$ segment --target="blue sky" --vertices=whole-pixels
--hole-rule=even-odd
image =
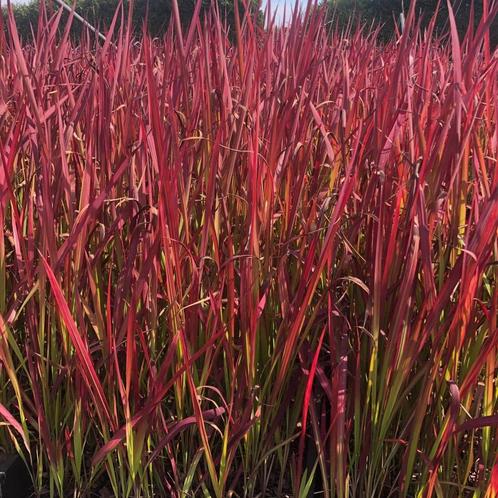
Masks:
[[[272,9],[276,9],[277,13],[277,21],[281,21],[283,17],[284,13],[284,8],[286,8],[286,14],[287,18],[289,18],[291,11],[295,4],[295,0],[271,0]],[[306,2],[306,0],[299,0],[300,5],[304,5]],[[266,7],[267,0],[263,0],[263,7]]]

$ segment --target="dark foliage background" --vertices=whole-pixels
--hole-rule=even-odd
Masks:
[[[151,35],[156,36],[163,34],[168,25],[172,10],[172,0],[134,0],[133,23],[136,32],[141,32],[146,13],[148,13],[147,27]],[[105,28],[110,25],[119,0],[78,0],[76,4],[76,11],[93,25],[101,28],[105,33]],[[36,31],[39,14],[39,1],[34,1],[25,5],[14,5],[14,14],[19,33],[26,40],[32,37],[32,25]],[[234,0],[219,0],[220,14],[231,26],[234,22]],[[179,4],[181,18],[187,24],[195,9],[196,0],[182,0]],[[81,33],[83,25],[74,19],[72,27],[73,36],[78,37]],[[57,10],[59,6],[54,0],[47,0],[47,9]],[[213,0],[203,0],[203,11],[207,10],[211,4]],[[244,3],[239,0],[239,12],[244,13]],[[251,0],[253,7],[257,9],[258,0]],[[125,0],[125,12],[128,6],[128,0]],[[68,15],[65,11],[63,19],[67,19]]]
[[[346,26],[352,16],[356,22],[377,23],[381,26],[380,35],[384,41],[392,37],[401,12],[408,9],[411,0],[323,0],[330,8],[330,19],[334,19],[341,28]],[[169,22],[172,9],[170,0],[135,0],[133,18],[134,27],[137,32],[141,31],[146,12],[148,11],[148,30],[154,37],[163,34]],[[77,0],[77,11],[92,24],[101,27],[104,31],[111,21],[119,0]],[[19,32],[24,39],[31,38],[31,26],[36,26],[38,22],[39,8],[38,0],[25,5],[15,5],[14,12]],[[472,1],[468,0],[452,0],[459,32],[463,37],[471,18]],[[427,25],[437,7],[437,0],[417,0],[417,10],[421,17],[423,26]],[[219,0],[220,12],[229,25],[234,25],[234,0]],[[182,20],[187,24],[194,11],[196,0],[183,0],[179,2]],[[446,0],[441,2],[436,28],[440,32],[445,32],[448,26],[448,16]],[[474,22],[476,26],[483,13],[483,0],[475,0],[473,4],[474,12]],[[491,41],[493,46],[498,45],[498,20],[495,20],[491,32]],[[73,35],[80,36],[82,25],[76,21],[73,24]],[[58,5],[52,0],[48,0],[48,8],[57,9]],[[203,9],[206,10],[214,0],[203,0]],[[253,10],[258,10],[258,0],[251,0]],[[239,0],[240,13],[244,11],[243,2]],[[124,3],[127,7],[128,0]]]
[[[327,0],[330,8],[330,18],[334,17],[341,26],[345,26],[352,15],[356,21],[371,23],[375,22],[381,25],[380,35],[385,41],[394,35],[395,23],[399,23],[399,15],[402,11],[407,12],[410,5],[410,0]],[[459,32],[462,38],[468,27],[471,17],[472,7],[474,12],[474,26],[478,25],[483,13],[484,0],[451,0]],[[421,17],[423,27],[427,25],[436,11],[438,0],[417,0],[417,12]],[[448,9],[446,0],[441,0],[436,23],[436,30],[440,33],[448,31]],[[494,47],[498,44],[498,19],[495,19],[491,29],[491,42]]]

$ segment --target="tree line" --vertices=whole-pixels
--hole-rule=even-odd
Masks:
[[[142,32],[144,20],[147,20],[146,28],[152,36],[160,36],[165,32],[172,14],[172,0],[134,0],[132,23],[136,33]],[[120,0],[78,0],[76,4],[76,12],[86,19],[89,23],[105,32],[110,25]],[[31,38],[33,29],[36,30],[40,11],[38,0],[34,0],[29,3],[13,6],[13,11],[18,31],[22,39],[27,40]],[[218,0],[220,15],[230,25],[234,25],[234,0]],[[180,0],[178,4],[182,21],[187,24],[194,12],[197,0]],[[80,22],[74,20],[71,27],[72,33],[75,38],[79,37],[84,27]],[[54,0],[47,0],[47,10],[52,12],[60,8]],[[203,0],[201,9],[204,13],[215,0]],[[258,0],[249,0],[250,9],[257,10]],[[245,11],[243,1],[239,0],[239,13],[243,15]],[[123,0],[124,8],[126,13],[130,0]],[[63,19],[67,19],[68,13],[64,10]],[[65,0],[68,5],[73,3],[69,0]]]
[[[323,0],[321,7],[328,6],[329,18],[337,24],[340,30],[350,22],[377,23],[380,27],[380,38],[386,41],[392,37],[401,12],[407,12],[411,0]],[[141,31],[147,14],[147,29],[152,36],[160,36],[167,28],[172,11],[172,0],[134,0],[133,25],[137,33]],[[94,25],[104,30],[109,27],[119,0],[77,0],[77,12]],[[474,14],[474,24],[477,25],[483,13],[484,0],[451,0],[459,32],[462,37],[468,27],[472,9]],[[39,10],[38,0],[33,0],[30,4],[14,5],[14,14],[18,30],[23,39],[29,39],[38,22]],[[417,0],[417,14],[420,16],[422,27],[427,25],[437,8],[438,0]],[[440,4],[435,30],[442,33],[448,30],[448,13],[446,0],[442,0]],[[231,26],[234,22],[234,0],[218,0],[221,15]],[[196,0],[180,0],[179,5],[181,18],[187,24],[195,9]],[[495,20],[491,28],[491,41],[493,46],[498,45],[498,20]],[[78,22],[74,20],[72,28],[73,35],[78,37],[84,27]],[[261,2],[257,0],[249,0],[251,10],[257,12]],[[215,0],[203,0],[202,10],[206,11]],[[58,5],[52,0],[48,0],[48,9],[57,9]],[[244,1],[238,0],[240,12],[244,13]],[[125,10],[129,0],[124,0]],[[260,10],[259,15],[261,20],[262,14]],[[62,14],[67,18],[67,13]]]
[[[340,26],[344,26],[351,18],[357,22],[375,23],[380,26],[380,37],[385,40],[391,38],[395,30],[396,23],[400,27],[399,17],[402,12],[407,13],[410,5],[410,0],[327,0],[330,10],[331,16],[338,22]],[[420,20],[422,29],[427,26],[435,13],[437,12],[435,28],[436,33],[447,33],[449,28],[449,20],[447,0],[417,0],[416,7],[416,12]],[[475,28],[481,19],[485,9],[484,0],[451,0],[451,3],[460,37],[464,36],[472,19]],[[494,19],[490,31],[491,44],[495,47],[498,43],[498,19]],[[492,3],[488,0],[488,5]]]

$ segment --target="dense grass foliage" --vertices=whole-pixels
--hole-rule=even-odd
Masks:
[[[54,496],[117,496],[306,497],[315,494],[325,497],[496,497],[498,486],[497,286],[498,170],[496,166],[498,139],[498,59],[488,51],[489,26],[498,5],[459,41],[452,15],[449,43],[417,30],[413,3],[402,35],[386,46],[377,44],[375,32],[347,32],[330,36],[321,12],[311,9],[284,29],[276,29],[267,15],[265,30],[247,17],[236,22],[235,41],[226,33],[215,9],[202,24],[197,10],[188,29],[182,28],[178,10],[164,40],[131,39],[131,20],[118,11],[104,44],[85,33],[75,46],[68,37],[69,26],[57,37],[60,13],[48,19],[43,11],[34,43],[21,46],[12,15],[0,46],[0,441],[3,448],[20,452],[30,467],[36,493]]]

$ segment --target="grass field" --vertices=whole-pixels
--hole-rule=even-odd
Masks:
[[[284,29],[240,17],[230,31],[213,8],[206,19],[197,14],[186,28],[175,15],[165,39],[132,38],[128,13],[118,10],[104,42],[88,32],[77,42],[69,38],[69,27],[42,12],[33,44],[22,44],[11,15],[0,29],[0,445],[6,452],[20,452],[30,470],[36,497],[171,497],[478,498],[498,497],[498,292],[496,284],[498,272],[498,58],[489,45],[489,26],[498,9],[493,1],[478,26],[459,39],[450,9],[450,31],[445,37],[419,30],[413,1],[402,32],[388,45],[378,43],[375,29],[335,31],[311,5]]]

